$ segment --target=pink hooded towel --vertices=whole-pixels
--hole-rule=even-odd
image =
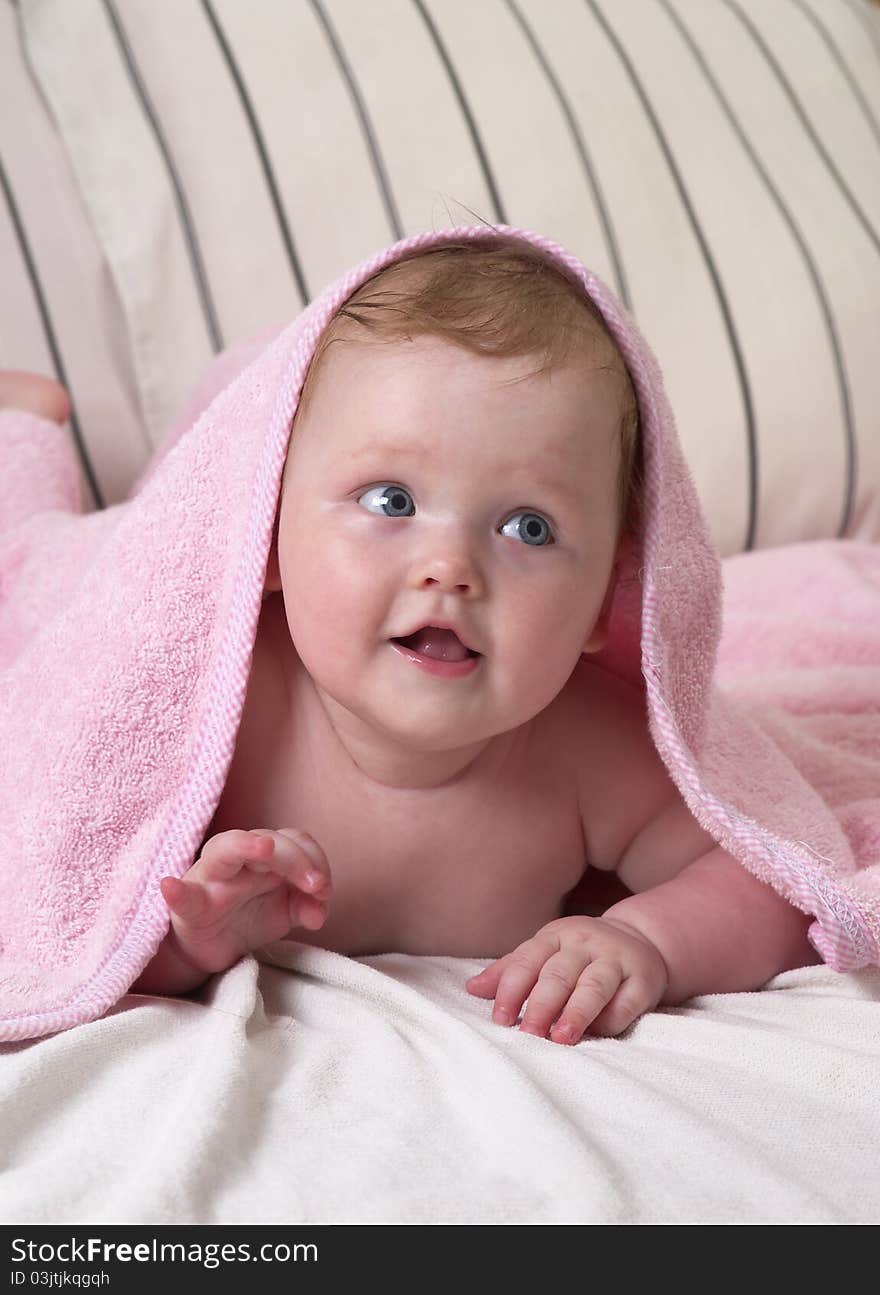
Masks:
[[[335,282],[290,325],[258,345],[221,356],[196,402],[126,502],[83,516],[74,457],[64,431],[29,414],[0,412],[0,752],[0,819],[4,832],[0,921],[0,1039],[38,1037],[98,1018],[123,996],[158,949],[169,920],[158,879],[186,872],[196,856],[222,793],[240,722],[286,450],[299,395],[319,337],[336,310],[365,280],[392,262],[451,241],[511,239],[537,249],[592,297],[621,349],[637,392],[645,458],[645,527],[617,586],[608,645],[591,661],[645,689],[650,732],[663,761],[696,819],[749,870],[814,918],[809,937],[829,967],[846,972],[880,960],[880,546],[829,539],[719,560],[680,449],[658,366],[634,323],[609,290],[574,257],[543,236],[510,227],[470,226],[414,236],[384,250]]]

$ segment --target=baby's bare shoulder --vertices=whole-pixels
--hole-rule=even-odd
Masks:
[[[633,893],[670,879],[717,843],[694,818],[665,766],[651,737],[644,694],[598,668],[580,667],[566,706],[567,740],[577,766],[581,817],[589,863],[596,868],[614,870]]]
[[[565,748],[577,771],[580,808],[589,864],[599,869],[616,869],[626,849],[643,824],[661,811],[678,793],[651,739],[644,696],[635,687],[597,667],[580,665],[561,694],[560,722],[565,734]]]

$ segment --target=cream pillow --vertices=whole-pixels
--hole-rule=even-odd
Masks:
[[[291,316],[338,274],[399,237],[480,218],[535,229],[565,244],[619,292],[657,352],[702,502],[722,553],[831,535],[880,540],[880,126],[880,67],[867,0],[565,0],[475,4],[467,0],[324,0],[312,3],[169,0],[20,0],[21,50],[51,114],[89,225],[91,290],[71,278],[70,293],[90,304],[76,321],[65,315],[61,349],[92,349],[119,414],[111,445],[92,407],[96,384],[66,372],[93,438],[86,445],[106,503],[121,498],[182,407],[203,368],[218,350]],[[48,256],[40,275],[53,290],[61,272]]]

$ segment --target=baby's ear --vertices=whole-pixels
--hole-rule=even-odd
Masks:
[[[278,552],[280,516],[276,515],[264,579],[264,596],[281,590],[282,585]]]
[[[608,584],[604,601],[593,627],[582,649],[582,654],[592,654],[601,651],[606,644],[608,637],[612,604],[617,581],[617,567],[615,566]]]
[[[591,654],[601,651],[606,645],[609,633],[610,620],[613,602],[621,567],[629,552],[631,547],[628,541],[624,540],[619,545],[608,582],[604,600],[593,627],[582,649],[582,654]]]

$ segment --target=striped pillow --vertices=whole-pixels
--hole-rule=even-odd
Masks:
[[[91,0],[19,0],[17,26],[7,5],[5,40],[1,144],[9,175],[3,242],[7,283],[0,327],[0,364],[54,370],[73,390],[77,441],[96,504],[120,499],[172,422],[210,356],[233,342],[292,316],[328,282],[388,242],[425,229],[483,219],[536,229],[565,244],[618,291],[657,350],[697,486],[722,554],[827,535],[880,540],[880,33],[869,0],[370,0]]]

